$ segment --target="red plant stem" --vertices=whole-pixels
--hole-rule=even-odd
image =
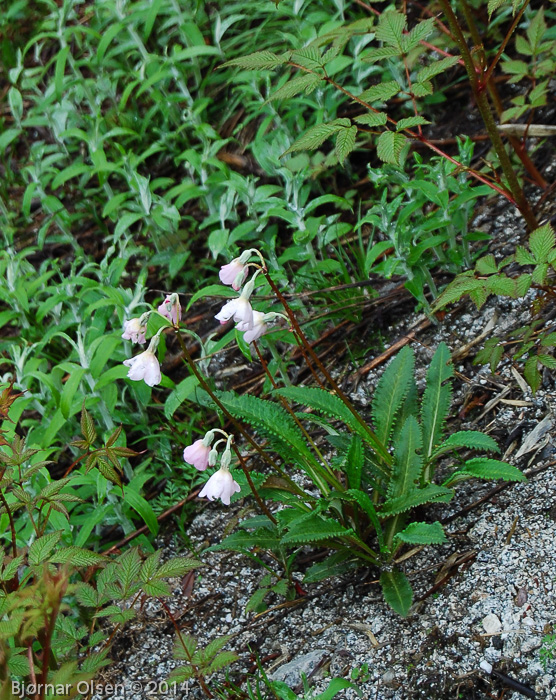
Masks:
[[[10,507],[5,498],[3,491],[0,488],[0,500],[5,509],[8,516],[10,527],[11,536],[12,542],[11,541],[12,551],[13,557],[16,558],[17,556],[16,532],[15,525],[12,513]]]
[[[266,267],[262,270],[272,290],[284,308],[293,328],[299,336],[315,364],[326,379],[330,386],[352,414],[359,424],[363,427],[370,439],[378,456],[384,460],[386,464],[390,465],[393,459],[384,446],[378,439],[376,435],[367,424],[342,390],[332,377],[317,355],[304,335],[295,315],[281,292],[272,279]]]
[[[183,651],[187,656],[191,666],[194,670],[196,680],[198,681],[205,694],[210,698],[214,698],[214,696],[208,688],[198,667],[193,665],[191,656],[189,653],[178,624],[168,606],[164,600],[160,598],[156,598],[164,608],[172,623],[182,646]]]
[[[456,16],[452,8],[449,0],[438,0],[444,12],[464,60],[470,84],[480,113],[492,143],[494,149],[499,158],[501,167],[509,185],[515,204],[524,218],[530,231],[535,229],[538,225],[535,217],[523,192],[493,117],[486,93],[486,86],[477,75],[476,66]]]
[[[493,72],[503,53],[506,47],[517,27],[525,11],[529,4],[530,0],[525,0],[525,3],[516,16],[511,26],[503,40],[501,45],[491,64],[481,77],[479,83],[479,89],[485,89],[491,77]]]
[[[403,131],[416,140],[422,143],[433,151],[454,164],[474,178],[486,185],[503,196],[515,206],[518,206],[517,202],[509,191],[504,188],[497,185],[480,173],[466,166],[436,146],[424,137],[419,135],[410,129],[404,129]],[[368,103],[356,96],[329,77],[322,76],[320,77],[354,101],[371,111],[377,113],[381,111],[373,107]],[[307,72],[319,75],[317,72],[290,61],[289,60],[288,65]],[[387,115],[387,121],[396,127],[397,121]]]
[[[313,449],[318,458],[326,465],[329,466],[324,457],[312,438],[299,419],[287,400],[284,396],[278,395],[279,400],[284,408],[290,415],[293,419],[304,435],[306,439]],[[268,368],[268,366],[260,350],[256,341],[254,341],[253,344],[264,371],[269,378],[275,390],[278,389],[278,385]]]
[[[252,493],[261,510],[275,526],[278,523],[266,505],[258,492],[243,458],[238,448],[235,444],[232,444],[232,448],[238,459],[241,468],[246,478]]]

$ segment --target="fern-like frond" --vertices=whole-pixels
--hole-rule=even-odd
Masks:
[[[396,415],[406,395],[413,376],[414,362],[414,356],[411,348],[407,346],[402,349],[388,366],[377,385],[374,394],[372,404],[372,413],[377,437],[384,445],[388,444]]]
[[[281,544],[309,544],[317,542],[321,542],[338,537],[344,537],[354,534],[352,529],[345,528],[336,521],[331,518],[327,518],[313,512],[311,512],[293,520],[289,524],[288,531],[281,539]]]
[[[446,502],[450,501],[454,494],[453,490],[446,487],[430,484],[421,489],[414,490],[406,494],[388,500],[381,506],[380,517],[390,516],[405,512],[413,508],[427,503],[440,502]]]
[[[242,419],[254,426],[272,434],[278,440],[285,442],[304,456],[312,456],[303,434],[290,415],[281,407],[271,402],[249,394],[238,395],[233,392],[219,393],[218,398],[226,409],[234,416]]]
[[[425,461],[428,461],[441,440],[444,424],[449,412],[452,393],[451,385],[445,383],[453,376],[450,351],[445,343],[441,343],[438,348],[432,360],[426,379],[426,389],[422,400],[421,419],[423,434],[423,454]]]
[[[432,454],[432,459],[436,459],[441,455],[452,450],[456,450],[462,447],[472,449],[499,452],[499,448],[496,442],[489,436],[479,431],[459,431],[449,436]]]
[[[391,480],[388,491],[388,498],[396,498],[417,488],[421,476],[423,463],[422,457],[419,453],[422,447],[422,438],[421,427],[414,416],[408,416],[400,432],[399,438],[395,448],[394,460]]]

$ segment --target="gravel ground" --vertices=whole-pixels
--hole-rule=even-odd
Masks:
[[[260,615],[244,611],[264,572],[244,556],[222,552],[208,552],[192,590],[184,591],[179,581],[170,605],[184,631],[193,633],[203,645],[222,635],[232,635],[227,647],[241,656],[230,672],[232,680],[254,670],[254,654],[258,654],[267,673],[300,691],[301,670],[311,679],[317,692],[325,689],[331,677],[358,675],[357,685],[363,698],[390,699],[509,698],[556,698],[556,659],[542,666],[540,652],[544,636],[552,632],[555,621],[556,476],[554,471],[553,418],[556,414],[554,380],[547,372],[541,388],[534,397],[505,360],[493,378],[488,368],[471,365],[472,355],[457,355],[452,415],[456,416],[471,396],[482,395],[482,407],[453,422],[449,429],[483,429],[497,439],[507,459],[530,475],[528,481],[495,489],[495,484],[466,482],[451,503],[432,507],[431,517],[445,522],[448,543],[412,552],[401,565],[412,580],[416,601],[407,620],[399,617],[383,603],[375,571],[360,570],[349,576],[306,586],[306,593],[284,607],[282,598],[269,599],[269,610]],[[95,698],[138,700],[147,697],[205,698],[197,685],[167,691],[158,685],[179,662],[171,659],[175,633],[163,609],[156,602],[147,604],[139,621],[128,626],[115,641],[114,662],[100,681],[122,684],[115,692],[97,692]],[[420,336],[414,345],[421,382],[439,341],[447,342],[453,353],[470,344],[494,318],[497,336],[528,321],[527,303],[492,298],[479,313],[469,303],[463,312]],[[219,504],[211,504],[196,516],[187,531],[195,548],[220,542],[231,519],[240,512],[240,504],[227,509]],[[365,406],[382,369],[368,375],[351,397]],[[394,340],[418,320],[412,317],[390,330]],[[168,532],[163,542],[171,557],[181,545]],[[501,212],[493,235],[508,228],[509,216]],[[510,681],[484,672],[480,663],[510,677]],[[350,699],[359,696],[352,690],[341,691],[336,697]],[[521,232],[517,230],[507,246],[514,247]],[[506,244],[496,251],[499,256],[507,255]],[[512,681],[526,685],[519,691]],[[547,428],[539,438],[538,426]]]

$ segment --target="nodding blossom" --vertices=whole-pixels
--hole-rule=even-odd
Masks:
[[[144,380],[147,385],[151,387],[160,383],[161,379],[161,372],[159,362],[155,354],[159,341],[159,332],[151,340],[147,350],[134,357],[125,360],[123,364],[130,368],[127,375],[130,380],[137,381]]]
[[[165,300],[158,307],[158,312],[167,319],[175,326],[177,326],[181,318],[181,307],[178,294],[166,295]]]
[[[219,273],[219,277],[222,283],[227,285],[231,285],[235,291],[239,291],[248,274],[248,270],[247,266],[240,262],[240,258],[235,258],[229,263],[222,266]]]
[[[246,323],[242,322],[237,323],[236,327],[239,331],[244,332],[244,339],[246,343],[251,343],[259,338],[268,331],[268,327],[265,322],[265,314],[256,310],[253,310],[253,320],[250,328]]]
[[[133,318],[124,322],[124,332],[121,337],[126,340],[130,340],[134,343],[138,343],[142,344],[146,342],[145,332],[146,334],[146,325],[141,323],[141,318]]]
[[[252,328],[253,324],[253,311],[249,300],[243,296],[238,296],[240,297],[231,300],[224,305],[219,313],[215,317],[222,324],[226,324],[232,317],[235,322],[242,323],[247,328]]]
[[[210,443],[206,444],[207,441],[205,436],[205,439],[200,439],[196,441],[191,445],[185,448],[183,455],[184,461],[192,465],[200,471],[206,470],[209,465],[209,456],[211,452]],[[212,442],[212,437],[210,441]]]
[[[198,497],[207,497],[211,502],[216,498],[220,498],[225,505],[230,505],[231,496],[235,493],[240,491],[240,486],[233,478],[227,466],[223,466],[211,476],[200,493]]]
[[[250,249],[243,252],[239,257],[235,258],[229,263],[222,266],[219,273],[219,277],[222,283],[227,285],[231,285],[235,291],[239,291],[248,274],[248,267],[247,262],[254,251]]]
[[[124,364],[130,368],[127,375],[129,379],[136,381],[144,380],[146,384],[152,387],[160,383],[161,379],[161,374],[160,365],[157,358],[153,352],[148,350],[136,356],[124,361]]]

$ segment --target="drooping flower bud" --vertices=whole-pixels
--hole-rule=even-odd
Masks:
[[[178,325],[181,318],[181,306],[179,300],[179,295],[175,293],[167,295],[164,301],[158,307],[158,312],[170,321],[174,326]]]

